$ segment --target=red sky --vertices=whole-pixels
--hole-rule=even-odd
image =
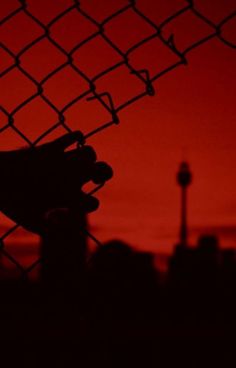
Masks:
[[[235,49],[228,47],[215,38],[189,53],[187,66],[181,66],[155,82],[156,93],[155,97],[146,97],[119,113],[121,124],[114,126],[91,138],[88,142],[96,148],[99,159],[106,160],[114,167],[115,177],[98,195],[101,200],[100,210],[90,216],[91,232],[102,241],[114,238],[120,238],[141,249],[169,254],[178,236],[180,205],[180,196],[175,177],[181,159],[188,159],[194,176],[193,183],[189,191],[189,226],[191,243],[195,242],[200,233],[217,233],[223,246],[233,246],[236,242],[236,176],[235,172],[236,148],[235,107],[236,55]],[[58,121],[57,113],[50,108],[38,97],[14,114],[15,125],[32,141]],[[105,32],[123,51],[153,32],[152,28],[130,10],[105,25]],[[21,66],[38,81],[68,59],[45,39],[21,55]],[[99,37],[85,45],[73,55],[75,65],[91,77],[122,59]],[[88,84],[67,66],[44,84],[44,93],[60,110],[70,101],[88,88]],[[42,29],[26,16],[22,11],[0,27],[0,39],[15,55],[26,45],[43,34]],[[51,37],[69,51],[79,42],[95,31],[96,27],[74,10],[51,27]],[[0,105],[10,113],[37,90],[34,85],[15,67],[0,79]],[[123,66],[97,81],[97,90],[102,92],[109,90],[113,97],[116,106],[143,90],[143,84]],[[174,32],[177,49],[182,50],[213,31],[189,11],[167,25],[162,34],[167,38]],[[80,129],[86,133],[109,120],[110,116],[98,102],[83,100],[75,104],[64,113],[68,125],[73,129]],[[152,76],[178,59],[156,38],[130,55],[131,64],[137,69],[148,68]],[[136,5],[155,22],[160,23],[169,15],[186,5],[186,0],[139,0]],[[45,24],[73,3],[73,0],[48,1],[28,0],[28,10]],[[216,23],[236,9],[235,0],[221,1],[199,0],[195,2],[197,9]],[[99,21],[129,2],[123,0],[101,0],[83,0],[80,7]],[[15,148],[26,144],[9,128],[0,134],[0,146],[2,150]],[[236,45],[236,18],[224,27],[223,36]],[[1,18],[18,7],[18,0],[9,0],[0,4]],[[4,71],[14,60],[0,48],[0,72]],[[7,124],[6,116],[0,111],[0,128]],[[60,128],[46,139],[62,134],[64,130]],[[10,250],[11,243],[16,243],[16,236],[8,240]]]

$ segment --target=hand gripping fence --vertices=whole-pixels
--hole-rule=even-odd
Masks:
[[[236,9],[217,24],[211,20],[198,10],[194,0],[186,0],[183,6],[158,24],[153,21],[140,10],[140,1],[127,0],[126,4],[99,22],[84,10],[84,5],[87,1],[71,0],[71,4],[53,18],[49,23],[45,24],[31,10],[29,0],[17,0],[9,13],[2,18],[0,13],[0,26],[4,27],[15,19],[18,15],[22,14],[42,29],[42,34],[26,45],[18,52],[13,52],[6,41],[0,43],[0,48],[14,60],[13,64],[6,66],[4,70],[0,70],[0,77],[3,77],[16,70],[23,74],[36,88],[36,92],[28,97],[11,111],[4,106],[0,106],[0,113],[8,123],[1,124],[0,133],[10,129],[20,136],[28,146],[34,146],[59,127],[63,128],[66,132],[72,131],[67,122],[65,114],[71,107],[85,98],[89,101],[95,100],[106,110],[111,118],[85,135],[86,139],[120,122],[120,112],[144,97],[155,95],[155,82],[179,67],[188,64],[188,55],[195,49],[213,39],[218,39],[227,46],[235,49],[236,45],[224,35],[225,26],[236,19]],[[21,130],[16,125],[16,114],[34,101],[39,96],[57,116],[57,120],[53,126],[46,130],[33,141]],[[74,61],[74,55],[85,45],[97,40],[99,36],[114,53],[120,58],[118,62],[109,66],[93,77],[89,77]],[[66,61],[61,64],[39,81],[24,67],[21,61],[24,54],[46,39],[54,47],[64,56]],[[86,84],[87,88],[66,104],[60,109],[44,92],[45,83],[69,66]],[[124,52],[107,34],[107,27],[127,13],[131,12],[145,25],[151,27],[152,33],[135,43]],[[108,89],[101,93],[97,88],[97,83],[107,76],[112,74],[121,67],[125,67],[127,71],[142,83],[142,91],[118,105],[114,101],[112,94]],[[94,27],[95,31],[78,43],[69,51],[64,48],[62,44],[54,38],[51,29],[68,15],[76,11],[78,17],[82,17]],[[158,40],[168,51],[172,53],[176,61],[152,75],[148,69],[137,70],[130,61],[134,51],[140,50],[154,39]],[[208,25],[209,33],[196,41],[183,50],[179,49],[175,39],[175,34],[165,37],[165,28],[185,14],[192,14],[204,27]],[[20,270],[23,276],[27,276],[42,260],[39,259],[28,267],[24,267],[4,248],[4,243],[8,236],[15,232],[20,225],[16,224],[1,236],[1,253]],[[91,233],[86,233],[97,245],[101,244]],[[97,187],[93,192],[101,188]],[[156,0],[161,2],[165,0]]]

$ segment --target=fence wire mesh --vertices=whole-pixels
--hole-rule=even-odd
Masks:
[[[236,44],[232,39],[230,32],[226,32],[228,26],[236,21],[236,9],[216,23],[199,10],[194,0],[182,1],[181,6],[157,23],[140,8],[141,1],[129,0],[117,3],[112,12],[100,21],[86,8],[91,1],[82,0],[64,1],[59,5],[53,2],[54,10],[48,19],[43,21],[41,15],[44,9],[51,6],[43,2],[28,0],[10,1],[1,16],[0,25],[0,50],[2,59],[0,72],[2,92],[0,110],[0,135],[10,131],[20,138],[22,144],[33,147],[41,143],[54,132],[71,132],[76,128],[69,123],[68,113],[74,108],[86,102],[88,110],[94,101],[106,114],[106,120],[96,114],[95,122],[91,130],[85,133],[86,139],[120,122],[120,112],[146,96],[154,96],[156,92],[156,81],[183,65],[187,65],[189,53],[215,38],[230,48],[236,48]],[[184,17],[190,17],[192,22],[196,21],[197,30],[205,29],[190,43],[181,48],[174,31],[168,34],[165,30],[176,22],[184,22]],[[19,224],[14,224],[1,235],[1,252],[8,261],[16,266],[23,275],[28,275],[40,262],[40,258],[25,267],[5,247],[8,238],[19,230]],[[28,120],[33,117],[30,108],[39,103],[43,104],[44,109],[52,112],[52,123],[48,126],[35,126],[28,132],[17,123],[22,119]],[[160,63],[161,59],[155,62],[156,69],[138,62],[134,55],[145,54],[145,47],[152,46],[155,41],[169,56],[170,63]],[[55,98],[55,90],[49,88],[52,81],[59,88],[66,88],[63,84],[67,79],[69,83],[78,79],[78,87],[76,93],[64,92],[64,99]],[[9,94],[14,102],[10,103],[5,97],[10,77],[15,84],[24,84],[26,93],[19,93],[16,99],[11,88]],[[110,29],[114,26],[116,30],[121,30],[124,17],[128,23],[125,46],[120,43],[117,37],[111,34]],[[120,72],[124,73],[126,85],[114,92],[113,75]],[[88,61],[93,66],[100,65],[93,73],[85,72]],[[51,47],[56,54],[55,63],[47,51]],[[129,95],[124,92],[131,82],[135,86]],[[98,60],[100,52],[104,54],[106,62],[101,65]],[[18,20],[21,16],[22,28],[18,30]],[[96,243],[101,244],[92,234],[88,234]],[[22,36],[19,41],[13,41],[20,32]],[[108,86],[102,82],[108,77]],[[67,25],[74,23],[75,29]],[[87,58],[83,54],[87,48]],[[123,98],[116,98],[118,93]],[[137,89],[134,80],[138,82]],[[160,7],[164,0],[160,0]],[[99,51],[101,43],[103,48]]]

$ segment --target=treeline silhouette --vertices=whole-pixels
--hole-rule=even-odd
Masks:
[[[235,251],[231,249],[220,249],[217,238],[210,236],[202,236],[196,246],[191,248],[179,244],[170,258],[167,271],[164,276],[154,265],[154,257],[151,253],[137,252],[120,240],[110,241],[95,251],[92,257],[88,260],[85,251],[86,237],[78,231],[72,231],[73,226],[67,224],[65,232],[50,232],[42,241],[42,249],[45,259],[41,269],[39,280],[35,284],[25,280],[1,280],[0,291],[1,298],[0,309],[0,337],[8,360],[17,365],[20,359],[24,359],[24,366],[52,366],[67,367],[77,365],[88,367],[92,366],[169,367],[176,365],[186,367],[231,366],[235,360],[232,346],[235,329],[236,271]],[[12,349],[18,351],[17,356],[11,353]]]

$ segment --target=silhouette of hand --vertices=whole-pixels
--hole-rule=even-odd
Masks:
[[[90,195],[84,193],[82,189],[83,185],[92,180],[96,184],[101,184],[112,177],[113,174],[110,166],[103,162],[96,162],[96,154],[92,147],[84,145],[82,133],[76,132],[67,134],[52,142],[34,148],[30,148],[6,152],[0,152],[0,173],[1,177],[0,186],[0,210],[11,219],[30,231],[40,234],[44,231],[46,214],[51,210],[59,208],[64,208],[71,209],[79,214],[96,210],[99,204],[98,200]],[[64,151],[76,142],[78,142],[77,148],[69,151]]]

